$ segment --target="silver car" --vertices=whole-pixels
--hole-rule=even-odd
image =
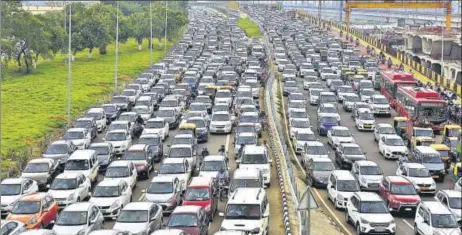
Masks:
[[[163,207],[163,213],[169,213],[175,209],[181,202],[181,195],[182,191],[180,182],[178,178],[173,176],[155,176],[151,181],[146,190],[142,190],[146,193],[143,201],[156,203]]]
[[[33,159],[29,161],[24,169],[21,174],[21,177],[31,179],[36,181],[40,189],[45,189],[47,184],[51,184],[58,172],[58,163],[52,159],[44,158],[40,158],[36,159]]]
[[[104,218],[98,207],[94,203],[88,202],[81,202],[79,203],[75,203],[66,207],[59,215],[53,227],[53,231],[60,235],[87,235],[94,230],[98,230],[103,229]]]
[[[133,202],[126,205],[122,210],[115,224],[114,223],[113,229],[132,232],[134,234],[149,234],[156,230],[161,229],[163,223],[162,212],[162,207],[156,204],[149,202]]]
[[[25,231],[26,231],[26,229],[25,224],[18,221],[8,220],[1,220],[1,227],[0,229],[1,235],[17,235]]]

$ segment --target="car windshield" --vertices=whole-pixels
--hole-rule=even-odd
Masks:
[[[297,112],[293,112],[289,113],[292,115],[289,115],[293,118],[308,118],[308,116],[307,112],[302,112],[298,111]]]
[[[396,134],[396,132],[394,128],[392,127],[380,127],[379,129],[379,133],[382,134]]]
[[[449,200],[449,204],[450,208],[455,209],[462,209],[462,202],[461,197],[450,197]]]
[[[157,117],[171,118],[175,116],[175,111],[173,110],[163,110],[156,113]]]
[[[218,171],[223,168],[224,170],[225,166],[223,162],[224,161],[203,161],[200,171]]]
[[[264,154],[245,154],[240,158],[242,158],[240,164],[267,164],[268,162],[268,157]]]
[[[322,116],[319,120],[320,123],[325,124],[337,124],[338,122],[336,117],[328,116]]]
[[[207,105],[205,104],[191,104],[189,108],[190,111],[207,111]]]
[[[160,121],[148,121],[147,123],[146,121],[145,128],[150,129],[155,129],[164,128],[165,126],[164,122]]]
[[[229,108],[228,105],[215,105],[213,109],[213,112],[220,112],[224,111],[225,112],[229,112]],[[213,121],[213,118],[212,119]]]
[[[240,123],[257,123],[258,121],[258,117],[253,115],[243,115],[245,116],[241,116],[239,120]]]
[[[303,94],[290,94],[289,96],[289,100],[304,100],[305,98]]]
[[[199,103],[203,103],[208,104],[206,103],[211,103],[211,102],[210,98],[206,97],[199,97],[194,100],[194,101]]]
[[[323,107],[322,109],[321,107],[320,113],[338,113],[337,109],[334,107]]]
[[[430,177],[430,172],[425,168],[409,168],[408,176],[413,177]]]
[[[360,112],[358,115],[358,119],[361,120],[374,120],[374,116],[373,113],[369,112]]]
[[[136,115],[134,115],[130,113],[131,114],[124,114],[120,115],[118,119],[119,121],[123,121],[134,122],[136,118]]]
[[[56,178],[55,180],[54,178],[52,185],[51,183],[50,189],[55,190],[67,190],[76,189],[77,187],[77,183],[76,178]]]
[[[107,155],[111,154],[109,152],[109,148],[105,146],[90,146],[89,149],[96,151],[97,155]]]
[[[306,154],[311,155],[327,155],[327,151],[325,147],[323,146],[307,146],[306,150],[305,148]]]
[[[117,130],[124,130],[128,128],[128,124],[126,123],[113,123],[109,126],[108,131]]]
[[[67,140],[78,139],[84,139],[84,132],[80,131],[67,131],[64,136],[63,138]]]
[[[173,213],[169,218],[168,222],[167,227],[171,228],[178,227],[196,227],[198,226],[197,219],[196,215],[192,213]]]
[[[344,99],[345,101],[354,102],[359,102],[360,100],[361,99],[357,96],[345,96]]]
[[[256,138],[253,136],[238,136],[238,137],[236,141],[236,145],[240,146],[241,144],[250,145],[255,145],[257,142]]]
[[[217,92],[215,96],[215,98],[231,98],[232,96],[231,92]]]
[[[210,199],[210,192],[208,188],[188,188],[186,191],[185,196],[185,200],[188,201],[206,201]]]
[[[313,171],[331,171],[335,169],[335,167],[332,163],[328,162],[315,162],[313,165]]]
[[[437,228],[458,228],[458,225],[456,220],[452,214],[431,214],[431,219],[432,227]]]
[[[422,159],[422,163],[442,163],[442,160],[440,156],[423,156]]]
[[[417,191],[416,190],[412,184],[391,184],[391,188],[390,190],[391,194],[400,195],[417,195]]]
[[[294,120],[293,122],[292,120],[291,126],[295,128],[310,128],[310,125],[309,121],[305,120]]]
[[[299,141],[316,141],[316,136],[313,134],[301,134],[299,133],[296,138]]]
[[[110,178],[124,178],[129,176],[129,170],[127,166],[111,166],[107,168],[105,173],[105,177]]]
[[[119,186],[96,186],[93,192],[92,197],[116,197],[120,196]]]
[[[362,90],[361,92],[361,96],[371,96],[376,92],[373,90]]]
[[[148,187],[147,192],[149,194],[168,194],[173,193],[174,189],[173,184],[172,182],[151,182]]]
[[[193,144],[192,137],[191,138],[187,137],[175,137],[172,142],[172,145],[183,144],[191,145]]]
[[[284,86],[287,87],[297,87],[297,86],[296,82],[290,82],[288,81],[284,83]]]
[[[47,163],[28,163],[25,168],[24,167],[23,173],[38,173],[49,172],[50,168],[49,164]]]
[[[168,156],[171,158],[179,158],[190,157],[192,156],[191,149],[189,148],[171,148]]]
[[[160,166],[159,173],[162,174],[178,174],[185,173],[185,169],[183,164],[181,163],[178,163],[174,164],[163,164]]]
[[[320,103],[336,103],[337,101],[336,96],[334,95],[321,95],[320,98]]]
[[[355,180],[341,180],[337,181],[337,190],[343,192],[357,192],[360,190],[358,182]]]
[[[358,147],[344,147],[343,149],[343,153],[346,155],[363,155],[363,154],[360,148]]]
[[[128,151],[124,153],[123,160],[145,160],[147,159],[146,152],[142,151]]]
[[[189,119],[188,118],[187,123],[192,124],[196,124],[194,125],[198,128],[204,128],[206,127],[205,123],[206,124],[204,120],[200,119]]]
[[[376,213],[380,214],[385,213],[389,213],[388,209],[384,202],[380,200],[381,201],[362,201],[360,205],[360,210],[359,208],[360,213]]]
[[[120,213],[119,217],[117,218],[117,222],[124,223],[144,223],[148,221],[148,210],[122,210]]]
[[[261,217],[261,210],[260,205],[244,204],[228,204],[226,209],[225,218],[226,219],[260,219]]]
[[[132,96],[136,95],[136,91],[134,90],[126,90],[122,91],[121,95],[126,96]]]
[[[162,107],[176,107],[178,106],[178,102],[175,100],[163,100],[160,105]]]
[[[77,128],[91,128],[92,126],[92,121],[80,120],[78,121],[76,121],[74,127]]]
[[[416,130],[415,131],[415,136],[418,137],[433,137],[433,130],[431,129],[418,129]]]
[[[19,195],[21,192],[21,184],[1,184],[0,191],[2,196],[6,196]]]
[[[375,98],[373,101],[374,104],[388,104],[388,100],[385,98]]]
[[[229,115],[227,114],[214,114],[212,117],[212,121],[229,121],[230,119]]]
[[[111,103],[126,103],[127,99],[126,101],[126,97],[114,97],[111,99]]]
[[[321,91],[320,90],[316,90],[310,89],[310,95],[313,96],[319,96],[319,95]]]
[[[385,144],[389,146],[404,146],[404,141],[400,138],[388,138],[385,140]]]
[[[337,130],[333,130],[333,136],[342,137],[351,137],[351,134],[349,130],[339,129],[335,129]]]
[[[331,82],[331,86],[336,87],[338,87],[344,85],[342,81],[335,80]]]
[[[351,87],[341,87],[336,91],[339,93],[355,93],[353,88]]]
[[[116,113],[117,111],[117,107],[113,105],[106,105],[102,106],[102,107],[105,112],[105,113],[109,114]]]
[[[138,107],[134,107],[133,110],[135,112],[138,114],[149,114],[149,111],[147,107],[143,106],[140,107],[139,105]]]
[[[126,140],[126,134],[124,133],[114,133],[110,132],[109,134],[108,132],[105,138],[106,141],[122,141]]]
[[[88,160],[68,160],[65,165],[65,170],[72,170],[76,171],[81,170],[88,170],[89,168],[89,164]]]
[[[35,214],[39,212],[41,207],[41,205],[39,201],[19,201],[15,203],[11,211],[12,214]]]
[[[360,170],[361,175],[383,175],[383,173],[380,167],[376,166],[362,166],[361,165]]]
[[[65,226],[73,226],[86,225],[87,223],[87,211],[64,211],[59,214],[59,215],[56,222],[56,225]]]
[[[45,154],[53,155],[54,154],[67,154],[69,150],[67,145],[65,144],[53,144],[49,145],[45,152]]]

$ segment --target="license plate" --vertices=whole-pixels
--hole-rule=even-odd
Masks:
[[[383,232],[387,229],[383,228],[376,228],[375,231],[378,232]]]
[[[449,157],[443,157],[442,159],[446,161],[447,160],[449,160]]]
[[[412,211],[412,208],[405,208],[405,211]]]
[[[432,178],[439,178],[439,175],[433,175]]]
[[[429,190],[429,187],[422,187],[419,189],[424,190]]]

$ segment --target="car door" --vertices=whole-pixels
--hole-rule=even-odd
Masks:
[[[88,210],[87,225],[86,229],[86,233],[84,234],[87,234],[92,231],[97,230],[97,212],[93,206],[91,206]]]
[[[423,210],[423,220],[421,224],[420,229],[422,231],[422,235],[433,235],[433,233],[431,225],[431,217],[430,213],[426,210]]]
[[[53,206],[54,200],[53,198],[49,196],[45,196],[44,199],[45,203],[43,207],[44,207],[45,210],[43,219],[42,221],[43,225],[48,226],[54,219],[55,221],[58,212],[57,207],[55,207]]]
[[[130,177],[129,181],[132,188],[135,187],[137,180],[137,173],[133,163],[131,161],[128,166],[129,170],[129,175],[130,173],[129,179]]]
[[[121,185],[120,183],[119,188],[120,192],[122,192],[122,205],[124,206],[130,203],[132,195],[132,191],[131,189],[125,181],[121,181]]]
[[[360,183],[359,180],[360,180],[359,177],[360,171],[359,167],[360,168],[357,164],[353,163],[353,165],[351,169],[351,172],[352,174],[358,182],[359,183]]]
[[[332,175],[330,175],[327,187],[328,195],[328,196],[333,202],[336,197],[336,180],[334,176]]]
[[[348,202],[347,204],[348,212],[349,215],[354,224],[359,220],[360,210],[359,205],[360,207],[360,202],[359,200],[356,196],[352,196]]]
[[[169,123],[167,121],[163,120],[164,124],[164,128],[163,132],[166,139],[167,136],[169,136]]]
[[[90,172],[89,177],[92,182],[97,180],[96,179],[98,174],[99,165],[96,156],[96,154],[93,154],[90,158],[89,160],[90,164]]]
[[[83,199],[89,196],[91,187],[91,183],[90,179],[89,179],[83,175],[78,176],[80,177],[81,184],[80,184],[82,189],[81,190],[81,194],[82,194],[81,198]]]
[[[150,208],[149,209],[149,221],[148,230],[150,231],[146,231],[149,233],[161,228],[160,222],[161,222],[160,218],[156,218],[158,217],[158,209],[159,209],[156,204],[152,204]]]
[[[375,128],[374,130],[374,134],[375,140],[379,140],[379,136],[380,138],[379,133],[379,129],[381,128]]]
[[[327,135],[328,142],[332,147],[333,145],[332,134],[331,130],[328,130]]]

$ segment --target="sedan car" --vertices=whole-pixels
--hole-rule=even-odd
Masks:
[[[162,141],[161,136],[153,134],[144,134],[142,135],[141,135],[138,141],[138,144],[143,144],[148,145],[148,147],[152,153],[154,163],[155,162],[159,162],[162,160],[163,154],[163,145]]]
[[[1,204],[1,218],[5,218],[12,209],[15,203],[24,196],[32,194],[38,192],[39,188],[36,182],[30,179],[22,178],[7,178],[2,181],[0,186],[1,192],[1,196],[0,200]]]
[[[130,232],[134,234],[149,234],[152,232],[162,228],[162,224],[163,220],[162,215],[162,208],[160,205],[149,202],[132,202],[125,206],[122,210],[113,227],[113,229]]]
[[[96,152],[98,161],[99,163],[99,170],[100,172],[104,172],[109,164],[114,160],[116,159],[116,155],[115,150],[111,143],[92,143],[89,148],[90,150],[94,150]]]
[[[40,190],[46,189],[46,186],[51,183],[58,173],[59,171],[58,166],[58,162],[51,159],[43,158],[39,158],[37,159],[33,159],[28,162],[21,174],[21,178],[28,178],[36,181],[38,186]]]
[[[363,131],[373,131],[375,128],[376,122],[373,114],[370,109],[361,108],[355,111],[354,119],[355,123],[355,124],[358,130]]]
[[[338,111],[337,106],[331,103],[326,103],[324,104],[320,104],[318,108],[317,113],[318,118],[320,117],[328,114],[330,116],[335,116],[338,122],[340,123],[340,115]]]
[[[414,186],[410,181],[405,178],[401,176],[387,176],[381,183],[379,187],[379,194],[386,203],[387,203],[391,213],[411,213],[411,214],[415,213],[418,205],[422,201],[417,191]]]
[[[71,204],[82,201],[86,199],[91,196],[90,191],[91,187],[91,183],[89,179],[85,175],[81,173],[66,172],[57,176],[52,183],[48,192],[57,202],[61,209]]]
[[[88,129],[82,128],[69,128],[65,133],[63,139],[67,141],[71,141],[78,149],[84,149],[88,148],[92,140],[91,133],[86,130]]]
[[[157,176],[152,179],[148,186],[146,190],[143,190],[145,194],[144,201],[148,202],[152,202],[160,205],[162,208],[164,214],[170,213],[181,203],[182,197],[182,191],[180,181],[178,177],[167,175]]]
[[[440,202],[451,211],[458,220],[462,219],[461,218],[462,205],[462,196],[460,192],[455,190],[441,190],[436,193],[435,197],[436,201]]]
[[[335,170],[335,166],[330,158],[313,158],[311,160],[310,158],[306,164],[305,162],[305,166],[307,181],[313,183],[311,184],[315,187],[323,188],[327,186],[327,184],[328,178],[332,171],[333,170]]]
[[[97,132],[98,132],[97,128],[97,124],[94,118],[78,118],[74,123],[74,128],[83,128],[87,130],[87,132],[89,132],[91,136],[91,140],[95,139],[97,136]]]
[[[336,118],[335,114],[325,114],[322,116],[318,117],[317,122],[317,130],[319,135],[327,135],[327,133],[332,127],[337,126],[339,125],[337,117]]]
[[[62,210],[59,215],[53,227],[53,231],[54,231],[58,234],[65,234],[86,235],[93,231],[103,229],[104,218],[100,210],[94,203],[90,202],[79,202],[71,205]]]
[[[402,176],[409,180],[409,181],[413,183],[414,187],[418,190],[419,193],[424,194],[436,194],[436,184],[429,171],[426,167],[421,164],[417,163],[404,163],[399,165],[398,169],[396,171],[396,176]]]
[[[305,131],[310,130],[311,126],[310,122],[308,118],[292,118],[294,119],[290,119],[289,126],[290,136],[292,139],[294,138],[296,133],[300,131]]]
[[[119,179],[107,179],[100,182],[95,186],[93,194],[89,201],[95,203],[99,207],[101,212],[105,218],[117,218],[122,208],[132,201],[132,189],[125,180]]]
[[[378,164],[372,161],[360,160],[353,163],[351,171],[353,175],[357,180],[360,186],[363,190],[378,191],[379,186],[383,179],[383,173],[382,169],[378,165]]]
[[[375,130],[374,128],[374,139],[377,143],[381,138],[382,136],[391,135],[398,135],[393,127],[393,126],[387,123],[378,123],[376,126]]]

